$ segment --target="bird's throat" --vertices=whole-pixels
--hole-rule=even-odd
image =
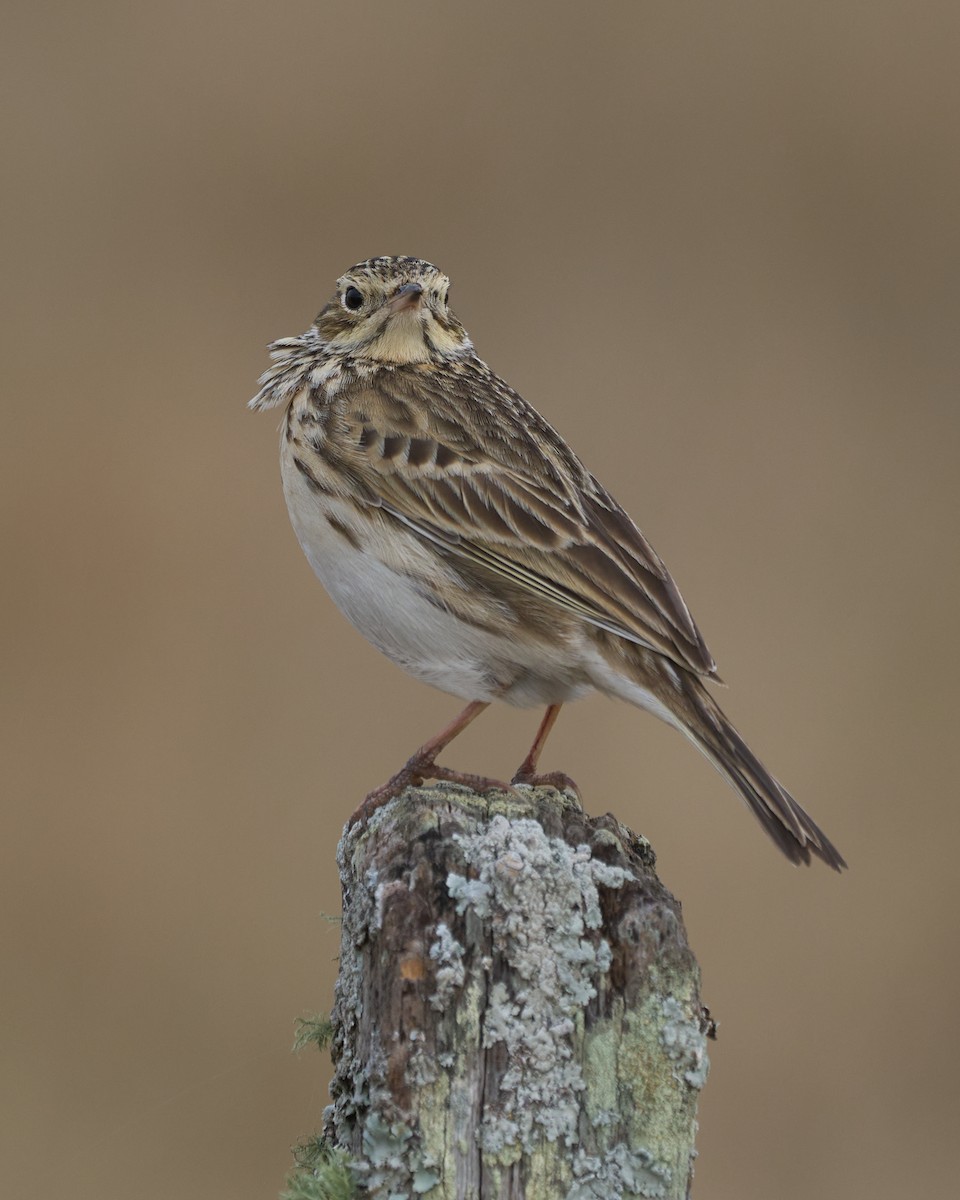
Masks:
[[[424,326],[417,312],[404,312],[397,315],[387,322],[381,333],[364,347],[363,356],[385,363],[405,364],[429,361],[432,356],[431,349],[426,340]]]

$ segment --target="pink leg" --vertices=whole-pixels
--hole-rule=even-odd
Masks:
[[[478,791],[496,788],[509,790],[509,785],[494,779],[456,771],[436,765],[435,758],[446,746],[489,706],[489,702],[474,701],[469,704],[452,722],[417,750],[401,770],[383,785],[368,795],[349,820],[351,826],[358,821],[365,823],[373,812],[408,786],[421,784],[430,778],[463,784]]]
[[[575,782],[566,774],[559,772],[537,774],[537,767],[544,745],[560,713],[561,704],[550,704],[547,709],[530,750],[528,754],[512,779],[512,784],[526,784],[531,786],[546,785],[555,787],[559,790],[570,789],[579,797],[579,790]]]

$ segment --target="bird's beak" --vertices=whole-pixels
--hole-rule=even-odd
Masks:
[[[384,306],[393,314],[420,307],[419,306],[423,291],[422,286],[417,283],[408,283],[399,289]]]

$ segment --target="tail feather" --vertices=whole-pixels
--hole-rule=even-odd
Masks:
[[[848,865],[836,848],[816,823],[758,759],[698,679],[687,675],[683,691],[697,719],[678,722],[680,728],[742,797],[768,834],[786,856],[795,863],[809,864],[814,855],[838,872]]]
[[[603,653],[597,657],[592,676],[595,686],[607,694],[617,696],[649,711],[680,730],[696,746],[743,799],[771,838],[791,862],[809,864],[815,856],[837,871],[847,866],[842,856],[811,817],[760,762],[714,700],[698,676],[652,651],[613,642],[602,645]]]

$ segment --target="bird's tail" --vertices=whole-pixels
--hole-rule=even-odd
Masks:
[[[812,854],[839,872],[846,866],[844,859],[816,823],[758,759],[698,679],[693,686],[701,694],[696,697],[696,707],[702,711],[703,719],[683,731],[742,797],[768,834],[792,862],[810,864]]]
[[[680,730],[703,754],[741,796],[774,842],[792,862],[809,864],[814,855],[839,872],[848,864],[815,822],[757,758],[696,675],[667,663],[657,655],[649,655],[652,660],[658,660],[653,672],[643,671],[643,677],[655,685],[649,689],[620,676],[611,688],[612,678],[607,676],[603,690],[616,692],[619,696],[651,711]]]

